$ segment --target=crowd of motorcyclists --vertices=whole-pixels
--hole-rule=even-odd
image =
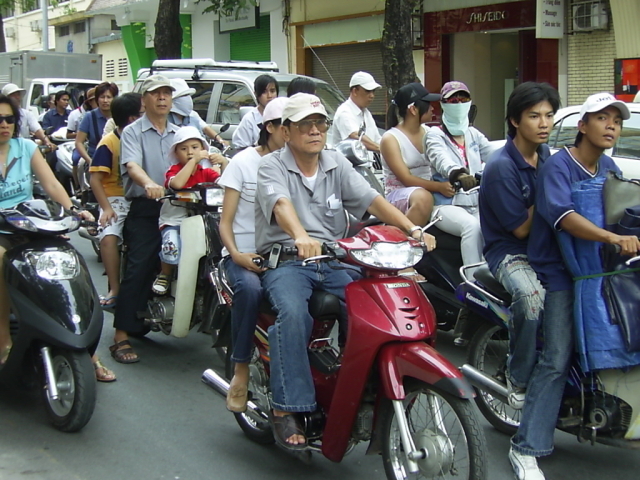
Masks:
[[[436,239],[421,229],[437,215],[442,217],[437,228],[460,238],[464,265],[487,261],[493,274],[513,297],[508,373],[509,405],[524,412],[518,432],[512,439],[509,455],[517,480],[544,480],[535,458],[552,453],[554,431],[572,348],[572,284],[558,247],[554,231],[563,230],[577,238],[618,245],[624,254],[633,255],[640,250],[638,237],[616,235],[594,225],[576,212],[570,196],[572,183],[620,170],[604,151],[614,145],[629,114],[626,104],[603,92],[589,97],[582,107],[575,144],[551,155],[546,143],[560,102],[558,92],[547,84],[527,82],[516,87],[509,97],[505,117],[508,133],[506,145],[496,151],[489,141],[468,119],[473,96],[463,82],[449,81],[435,94],[417,82],[403,86],[393,95],[390,129],[381,136],[368,108],[380,86],[368,72],[356,72],[351,79],[349,97],[330,119],[311,82],[293,81],[285,97],[279,97],[279,84],[271,75],[260,75],[254,83],[258,105],[242,118],[231,143],[242,150],[231,159],[209,152],[207,137],[220,141],[219,135],[193,111],[192,90],[184,81],[153,74],[143,81],[140,92],[120,95],[116,85],[104,82],[86,93],[82,106],[68,113],[69,94],[59,91],[41,126],[56,129],[66,125],[69,138],[75,138],[76,159],[84,158],[90,165],[92,191],[100,207],[100,250],[110,285],[101,304],[114,314],[113,360],[126,364],[140,361],[129,338],[147,332],[138,312],[144,309],[150,294],[163,295],[169,292],[180,253],[180,225],[187,212],[161,200],[167,188],[182,189],[204,182],[216,182],[225,188],[220,226],[225,269],[234,291],[231,358],[235,366],[226,405],[231,412],[245,412],[248,403],[249,365],[258,309],[265,297],[277,313],[276,324],[269,329],[273,410],[270,414],[276,441],[287,449],[305,449],[308,444],[296,413],[314,411],[316,402],[306,351],[313,323],[307,305],[313,291],[324,290],[344,301],[345,286],[362,275],[356,268],[341,268],[338,261],[306,264],[301,261],[321,254],[321,244],[342,238],[347,227],[344,209],[359,219],[369,214],[425,244],[427,252],[436,248]],[[0,97],[0,207],[7,208],[31,197],[31,173],[35,174],[50,197],[69,209],[76,209],[29,136],[50,143],[29,112],[18,107],[22,88],[7,84]],[[385,196],[375,191],[341,154],[329,147],[349,138],[360,140],[371,156],[381,155]],[[10,354],[9,298],[0,274],[0,366]],[[22,238],[0,234],[0,262],[3,254]],[[112,381],[116,377],[95,357],[97,379]],[[442,114],[439,126],[428,127],[435,101],[440,103]],[[124,274],[120,276],[120,245],[125,240],[128,251]],[[536,340],[539,329],[544,339],[541,353],[537,351]],[[286,254],[283,247],[296,247],[297,254]],[[111,118],[114,131],[104,133]],[[207,159],[212,168],[199,165]],[[463,309],[458,321],[465,321]]]

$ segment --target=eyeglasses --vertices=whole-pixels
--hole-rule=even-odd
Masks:
[[[442,103],[454,104],[463,103],[467,103],[471,101],[471,98],[467,97],[454,97],[456,96],[445,99],[442,99]]]
[[[14,115],[10,115],[6,116],[0,115],[0,124],[4,122],[5,122],[10,125],[15,124],[15,117]]]
[[[323,119],[304,120],[290,124],[297,128],[301,134],[308,134],[311,130],[312,126],[315,126],[320,133],[326,133],[331,125],[331,121],[325,118],[321,118]]]

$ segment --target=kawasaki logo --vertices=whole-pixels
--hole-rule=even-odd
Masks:
[[[466,299],[467,299],[473,303],[480,306],[484,308],[488,308],[488,302],[479,299],[475,297],[469,293],[466,294]]]

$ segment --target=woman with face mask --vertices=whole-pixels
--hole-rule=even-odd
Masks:
[[[462,188],[452,197],[446,197],[434,192],[435,209],[443,218],[438,224],[438,228],[448,233],[461,237],[462,260],[465,265],[482,262],[483,241],[480,229],[478,209],[478,191],[469,194],[465,193],[478,185],[475,174],[482,171],[486,162],[493,150],[488,139],[475,128],[469,125],[469,113],[472,102],[469,90],[463,82],[453,81],[445,84],[441,90],[441,105],[443,111],[441,125],[430,130],[425,138],[427,155],[433,170],[433,179],[454,184],[458,181]]]

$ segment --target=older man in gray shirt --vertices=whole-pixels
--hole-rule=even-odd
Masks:
[[[172,104],[172,86],[166,76],[152,75],[143,82],[141,91],[145,114],[123,130],[121,138],[121,170],[125,196],[131,203],[124,230],[124,237],[128,247],[127,263],[116,305],[114,320],[115,333],[114,344],[110,348],[113,358],[120,363],[133,363],[139,360],[128,340],[129,333],[144,333],[143,321],[137,317],[137,312],[145,310],[152,283],[158,270],[161,239],[158,224],[161,203],[155,200],[164,195],[164,186],[165,173],[170,165],[168,154],[174,135],[178,128],[167,120]]]
[[[330,242],[342,237],[346,226],[343,208],[360,219],[367,212],[417,238],[422,238],[422,231],[366,183],[344,156],[335,151],[324,149],[329,122],[325,108],[316,96],[300,93],[291,97],[282,115],[286,146],[282,149],[263,158],[258,171],[256,198],[256,245],[258,253],[267,256],[275,243],[297,247],[298,257],[281,256],[277,267],[264,273],[262,284],[266,294],[278,313],[276,323],[269,328],[271,383],[274,411],[273,421],[276,440],[285,448],[300,449],[308,445],[294,412],[313,412],[316,408],[315,393],[307,353],[307,347],[314,322],[308,311],[308,302],[314,290],[321,290],[336,295],[344,303],[346,285],[353,279],[344,269],[336,268],[337,261],[303,266],[300,260],[321,254],[321,242]],[[435,238],[425,234],[428,249],[435,247]]]

